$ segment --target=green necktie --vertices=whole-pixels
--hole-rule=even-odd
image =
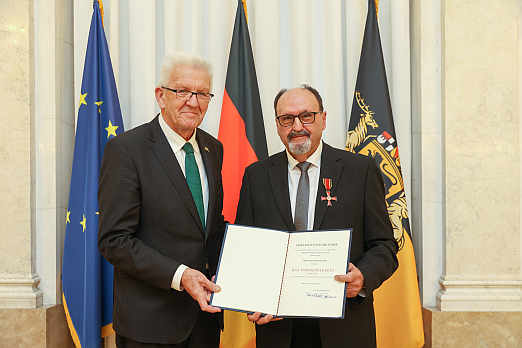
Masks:
[[[185,172],[186,180],[193,197],[200,218],[202,223],[203,228],[205,231],[205,220],[203,198],[202,190],[201,181],[197,164],[195,158],[194,154],[194,150],[191,144],[187,142],[182,148],[185,152]]]

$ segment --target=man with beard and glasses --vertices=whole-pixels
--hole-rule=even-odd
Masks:
[[[298,88],[281,90],[274,99],[276,129],[287,150],[249,166],[244,174],[236,220],[236,224],[293,231],[300,230],[323,230],[352,228],[351,255],[347,274],[335,276],[336,281],[347,282],[345,319],[294,318],[283,319],[257,313],[248,314],[248,319],[256,323],[256,340],[258,348],[376,347],[375,327],[372,292],[385,280],[392,275],[398,265],[396,254],[398,248],[388,216],[384,196],[384,187],[381,175],[373,159],[331,147],[321,140],[326,124],[326,115],[320,94],[312,86],[304,85]],[[271,257],[260,252],[257,257]]]

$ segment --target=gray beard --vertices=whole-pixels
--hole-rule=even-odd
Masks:
[[[311,148],[311,140],[309,136],[303,143],[294,143],[290,141],[288,142],[289,150],[290,153],[296,155],[303,155],[309,152]]]

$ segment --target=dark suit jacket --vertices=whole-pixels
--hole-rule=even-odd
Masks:
[[[105,148],[99,183],[99,249],[103,256],[114,265],[114,298],[113,327],[118,334],[142,342],[178,344],[189,336],[200,310],[198,304],[186,293],[171,289],[171,282],[178,265],[183,264],[211,275],[215,273],[224,230],[224,220],[221,213],[223,196],[221,174],[223,150],[221,143],[204,131],[197,129],[196,136],[207,175],[209,195],[206,223],[206,231],[204,231],[196,207],[182,171],[156,118],[150,122],[129,131],[111,140]],[[208,261],[209,271],[204,271]]]
[[[376,347],[376,342],[372,292],[395,271],[398,265],[396,257],[397,247],[385,205],[383,181],[373,159],[343,151],[324,144],[321,159],[320,177],[315,209],[314,230],[326,229],[353,228],[351,250],[351,262],[359,268],[365,278],[364,285],[367,296],[346,300],[345,319],[320,319],[320,330],[323,347]],[[236,223],[246,225],[294,231],[288,187],[288,163],[286,153],[283,151],[263,161],[257,162],[246,169],[243,180],[237,214]],[[291,338],[292,320],[285,319],[256,327],[258,348],[289,348]],[[321,178],[331,178],[333,182],[331,194],[337,198],[329,208],[320,198],[327,195]]]

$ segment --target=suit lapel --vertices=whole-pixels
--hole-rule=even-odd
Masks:
[[[331,197],[335,197],[337,192],[339,192],[339,186],[341,177],[343,170],[343,166],[341,161],[341,157],[337,156],[333,148],[323,142],[323,146],[320,169],[319,186],[317,192],[314,222],[314,229],[320,229],[323,220],[328,208],[327,206],[327,202],[322,200],[321,197],[326,197],[326,190],[323,182],[323,178],[327,178],[332,179]]]
[[[216,203],[217,193],[217,184],[216,180],[218,173],[216,173],[216,168],[217,164],[215,160],[216,153],[211,153],[211,148],[202,136],[196,129],[196,138],[203,162],[205,168],[208,185],[208,206],[206,214],[206,231],[205,235],[208,237],[211,230],[210,226],[212,226],[214,214],[210,214],[215,210]]]
[[[157,116],[151,123],[152,136],[153,150],[157,158],[171,182],[180,199],[193,217],[203,234],[203,228],[191,193],[179,164],[159,124],[158,117],[162,116]]]
[[[296,230],[292,218],[291,207],[288,186],[288,162],[285,150],[273,158],[269,171],[269,177],[276,203],[278,206],[278,210],[281,214],[289,230]]]

